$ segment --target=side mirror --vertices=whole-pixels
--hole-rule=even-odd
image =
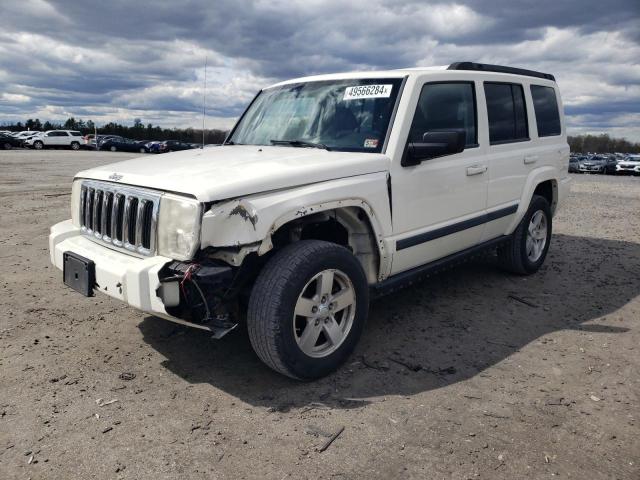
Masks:
[[[422,142],[409,142],[401,163],[402,166],[411,166],[420,164],[423,161],[428,159],[462,152],[464,150],[466,141],[466,133],[463,131],[431,131],[423,133]]]

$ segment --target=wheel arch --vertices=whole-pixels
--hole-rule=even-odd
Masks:
[[[391,265],[391,249],[386,240],[390,235],[391,219],[386,186],[386,175],[382,173],[329,182],[220,202],[210,206],[203,217],[201,236],[201,248],[211,253],[214,258],[219,258],[234,266],[240,266],[247,255],[253,253],[262,256],[286,242],[285,238],[310,238],[327,240],[348,246],[360,260],[370,283],[375,283],[387,275]],[[321,231],[323,226],[329,226],[330,233]]]
[[[346,199],[310,206],[302,211],[290,212],[281,216],[272,226],[269,234],[261,243],[257,253],[263,254],[274,248],[280,248],[289,243],[301,240],[312,239],[329,241],[349,248],[359,261],[370,284],[377,283],[381,270],[381,264],[388,258],[383,238],[374,225],[375,217],[373,211],[365,201],[354,199]]]
[[[558,174],[556,168],[548,166],[537,169],[530,173],[525,183],[516,214],[505,234],[511,234],[515,230],[527,211],[534,194],[541,195],[549,201],[552,215],[554,215],[558,204],[559,195],[558,188]]]

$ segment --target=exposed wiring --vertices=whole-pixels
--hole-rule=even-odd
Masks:
[[[203,301],[204,306],[206,313],[205,321],[207,322],[211,320],[212,319],[210,310],[209,309],[208,303],[204,294],[197,282],[196,283],[195,279],[190,279],[191,283],[195,286],[199,293]]]

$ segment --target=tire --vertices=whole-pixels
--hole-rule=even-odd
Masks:
[[[335,370],[344,362],[354,349],[364,328],[368,314],[369,291],[366,277],[358,260],[344,247],[328,242],[316,240],[301,240],[280,250],[269,260],[257,278],[250,297],[247,315],[247,328],[252,346],[259,358],[273,370],[298,380],[311,380],[325,376]],[[330,278],[331,294],[322,296],[320,292],[328,292],[321,280]],[[295,315],[299,302],[301,309],[309,316]],[[353,292],[355,299],[349,295],[338,297],[338,292],[343,294]],[[306,338],[306,343],[304,332],[311,332]]]
[[[44,147],[44,145],[42,141],[37,141],[33,143],[33,145],[34,149],[38,150],[42,150]]]
[[[144,148],[140,148],[139,151],[141,153],[146,153],[146,149]]]
[[[3,144],[3,149],[6,150],[11,150],[12,148],[12,144],[7,142]]]
[[[549,248],[552,231],[552,218],[549,203],[544,197],[534,194],[527,211],[506,245],[498,248],[498,256],[501,266],[508,271],[521,275],[529,275],[537,272],[544,262]],[[532,227],[534,234],[537,238],[533,238],[530,232],[533,218],[535,223],[539,219],[541,214],[545,223],[545,231]],[[528,242],[530,237],[534,243],[535,248],[527,248],[533,245]]]
[[[111,146],[110,149],[111,152],[116,152],[117,150],[118,149],[114,146]]]
[[[70,145],[71,149],[76,151],[80,149],[80,144],[77,142],[72,142]]]

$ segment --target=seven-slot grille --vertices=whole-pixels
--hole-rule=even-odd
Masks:
[[[141,189],[103,182],[83,181],[80,194],[80,210],[79,215],[82,232],[89,237],[138,254],[147,256],[155,253],[156,226],[160,195],[150,191]]]

